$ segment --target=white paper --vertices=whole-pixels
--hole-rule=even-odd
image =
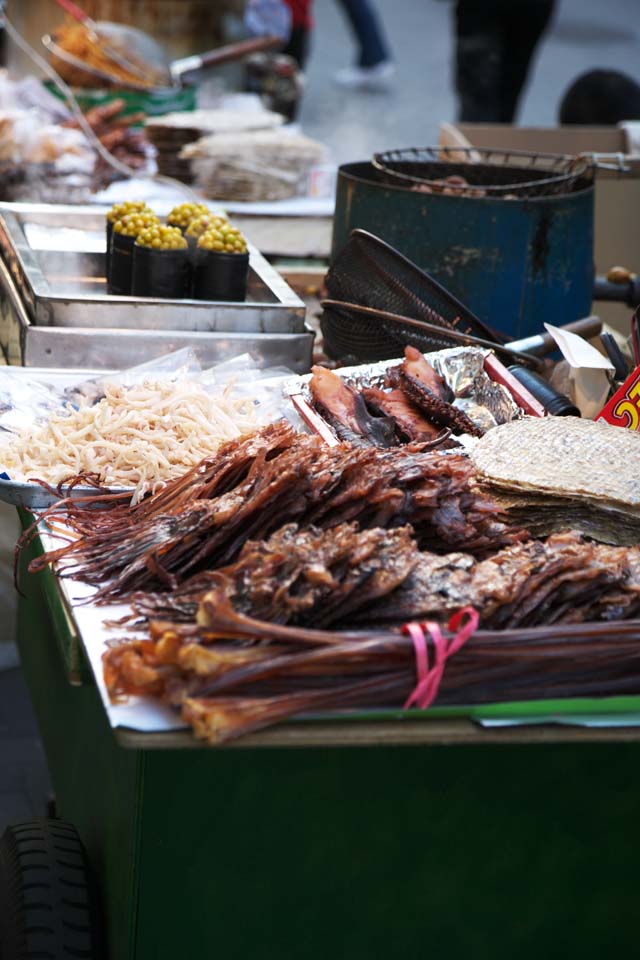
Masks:
[[[600,353],[594,346],[577,334],[545,323],[544,327],[551,334],[563,355],[572,367],[582,367],[592,369],[609,370],[613,372],[614,368],[609,359]]]
[[[615,369],[609,360],[584,339],[576,334],[545,323],[544,326],[554,339],[564,358],[571,367],[570,381],[571,389],[571,398],[584,418],[593,419],[600,411],[606,402],[610,389],[609,373]]]
[[[102,665],[102,655],[108,648],[108,643],[123,637],[126,631],[123,627],[106,628],[104,620],[117,620],[130,613],[131,609],[128,603],[99,606],[86,602],[96,593],[96,588],[76,580],[61,577],[58,582],[73,617],[111,726],[127,728],[146,732],[182,729],[186,727],[176,711],[152,698],[129,697],[126,703],[111,704],[104,681]],[[40,536],[45,551],[60,547],[61,541],[50,532],[41,527]],[[56,526],[62,526],[61,521],[55,520]]]
[[[545,716],[498,718],[476,718],[476,722],[484,728],[507,728],[512,727],[546,725],[551,724],[565,726],[576,726],[588,728],[619,728],[640,726],[640,714],[636,713],[622,714],[597,715],[589,714],[572,714],[564,715],[552,714]]]

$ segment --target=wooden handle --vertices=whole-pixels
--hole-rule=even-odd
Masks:
[[[551,334],[546,331],[508,344],[511,348],[526,352],[535,356],[541,357],[553,352],[557,349],[557,345]],[[590,316],[559,327],[560,329],[574,333],[588,340],[598,336],[602,328],[602,322],[598,316]]]
[[[56,3],[63,9],[74,19],[81,23],[89,25],[93,25],[93,22],[87,13],[70,0],[55,0]]]
[[[231,44],[197,55],[175,61],[172,65],[172,69],[175,74],[179,75],[201,69],[208,66],[218,65],[240,59],[255,53],[278,49],[284,45],[282,39],[274,36],[258,37]]]

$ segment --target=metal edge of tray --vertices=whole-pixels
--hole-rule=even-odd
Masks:
[[[295,333],[303,331],[306,312],[305,304],[255,247],[249,242],[250,265],[257,278],[276,298],[275,302],[249,302],[238,303],[190,300],[168,300],[95,294],[88,298],[53,293],[24,232],[24,222],[18,214],[44,215],[58,218],[66,213],[69,217],[100,216],[100,207],[0,203],[0,250],[21,293],[32,322],[45,326],[101,326],[100,321],[88,322],[87,306],[91,304],[101,307],[108,304],[110,308],[109,324],[135,329],[137,323],[131,319],[131,310],[153,313],[154,323],[144,329],[192,330],[195,321],[201,331],[207,330],[225,332],[239,328],[251,333]]]
[[[299,748],[409,746],[444,746],[480,744],[524,744],[622,742],[639,742],[640,728],[632,726],[619,726],[596,728],[563,725],[559,723],[526,724],[510,727],[484,728],[469,718],[432,718],[428,720],[396,719],[365,722],[350,722],[346,716],[342,721],[286,722],[215,747],[195,738],[191,730],[141,731],[123,727],[112,728],[115,738],[123,748],[143,750],[194,749],[224,750],[248,748]]]
[[[45,279],[31,252],[25,239],[21,240],[19,234],[15,239],[11,236],[7,219],[0,210],[0,257],[7,269],[21,299],[24,311],[28,314],[29,324],[34,321],[36,310],[36,302],[31,284],[28,282],[27,273],[28,265],[32,267],[34,274],[37,278],[38,286],[46,283]]]
[[[41,327],[31,325],[23,349],[23,365],[29,367],[63,366],[66,362],[70,367],[125,368],[131,365],[131,356],[151,359],[187,346],[192,347],[203,364],[222,362],[243,353],[250,353],[261,366],[268,367],[287,365],[294,373],[307,371],[311,365],[314,337],[313,332],[307,328],[301,333],[283,334],[211,333],[154,330]]]

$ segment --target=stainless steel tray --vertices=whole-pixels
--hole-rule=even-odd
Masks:
[[[15,481],[0,477],[0,500],[10,505],[36,511],[45,510],[61,499],[34,481]],[[98,494],[126,495],[130,501],[134,488],[111,487],[107,490],[97,491],[95,487],[77,486],[70,493],[63,490],[64,495],[69,495],[75,500],[85,500]]]
[[[104,264],[103,214],[91,207],[0,203],[0,350],[7,364],[24,366],[122,368],[190,345],[205,367],[248,351],[261,366],[285,366],[297,374],[310,370],[314,336],[304,323],[305,305],[254,248],[250,249],[250,298],[244,303],[218,303],[187,300],[173,301],[139,298],[112,297],[104,293],[104,280],[97,275]],[[90,292],[99,285],[103,293]]]
[[[105,265],[105,228],[104,211],[88,206],[0,203],[0,252],[8,267],[31,322],[38,326],[80,327],[84,329],[112,328],[201,332],[293,334],[305,332],[305,305],[255,248],[250,245],[250,271],[247,301],[240,303],[110,296],[106,292]]]
[[[0,501],[19,507],[32,510],[45,510],[59,499],[35,482],[6,479],[0,476]],[[71,370],[57,369],[38,369],[12,368],[11,375],[23,377],[26,384],[34,382],[64,388],[104,374],[105,371],[82,369]],[[76,487],[73,491],[73,498],[82,499],[96,494],[95,488],[87,487]],[[124,488],[112,488],[111,492],[116,494],[127,492]],[[0,394],[2,387],[2,368],[0,368]],[[3,470],[2,457],[0,453],[0,470]]]
[[[3,385],[3,371],[9,372],[12,378],[18,377],[28,388],[34,383],[62,389],[75,386],[109,374],[118,372],[118,368],[106,370],[102,369],[39,367],[0,367],[0,398],[3,394],[3,386],[6,395],[6,379]],[[44,510],[56,503],[60,498],[35,481],[12,479],[6,475],[0,448],[0,501],[14,506],[37,511]],[[84,499],[97,496],[95,487],[77,485],[70,491],[65,492],[73,499]],[[132,496],[133,488],[119,487],[105,487],[101,492],[122,496],[125,501]],[[271,381],[263,380],[261,384],[274,383],[278,390],[284,389],[286,377],[276,377]]]

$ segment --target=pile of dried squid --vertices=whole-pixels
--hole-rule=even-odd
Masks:
[[[429,694],[417,699],[420,706],[480,703],[551,696],[605,695],[637,690],[640,684],[639,629],[631,620],[640,608],[640,550],[591,544],[572,532],[534,542],[524,530],[507,525],[496,503],[478,488],[470,459],[455,453],[439,453],[417,443],[387,449],[343,444],[332,448],[279,422],[226,446],[153,496],[135,505],[95,511],[77,502],[69,504],[68,522],[74,538],[31,563],[33,573],[55,561],[58,573],[96,585],[98,604],[128,599],[133,613],[118,625],[131,633],[131,639],[114,642],[104,656],[105,681],[113,699],[135,694],[157,697],[179,709],[198,736],[217,744],[302,713],[330,708],[399,707],[410,701],[418,679]],[[439,621],[439,630],[419,628],[430,675],[419,678],[415,634],[401,629],[404,622]],[[584,620],[610,620],[608,634]],[[462,608],[469,611],[464,629],[455,618]]]

